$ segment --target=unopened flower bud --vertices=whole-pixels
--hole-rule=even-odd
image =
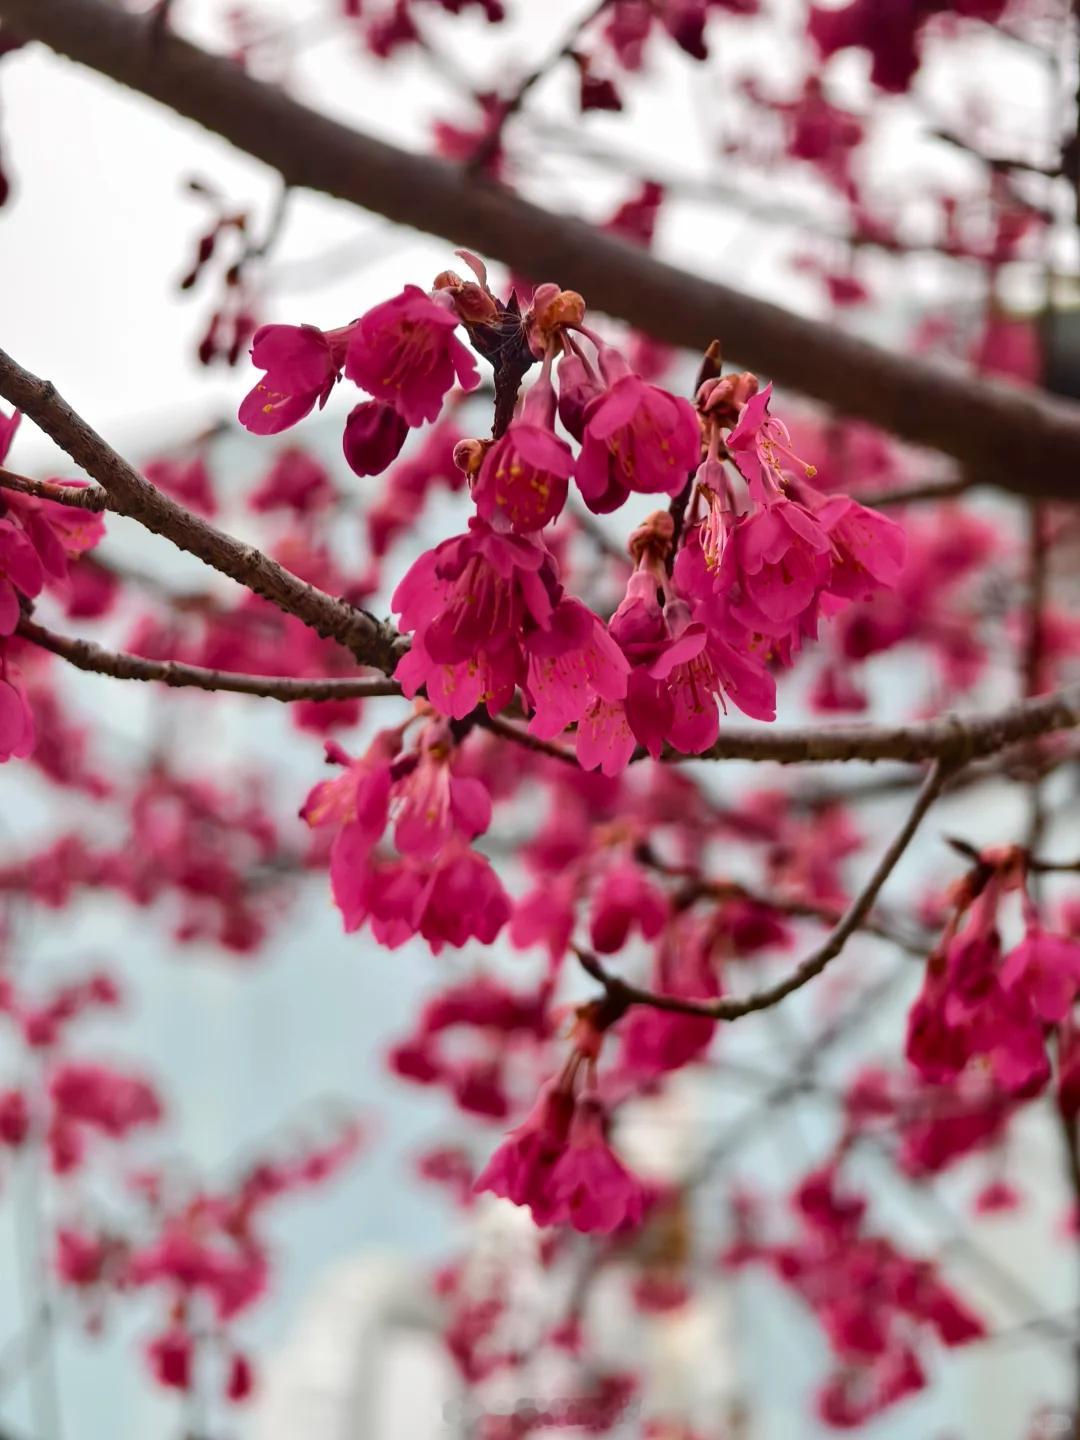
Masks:
[[[749,372],[741,372],[704,381],[697,393],[697,407],[705,413],[712,415],[725,425],[734,425],[743,406],[759,389],[758,377]]]
[[[452,299],[454,308],[464,324],[489,324],[498,321],[499,311],[495,298],[477,282],[464,280],[454,271],[448,270],[440,273],[434,281],[433,290],[447,292]]]
[[[640,566],[644,560],[657,561],[665,560],[674,536],[674,522],[669,512],[664,510],[653,511],[631,534],[628,543],[628,550],[635,563]]]
[[[534,292],[532,308],[526,322],[530,346],[534,354],[541,358],[546,352],[552,335],[561,327],[582,325],[585,314],[585,302],[577,292],[561,290],[555,283],[547,282],[537,287]]]
[[[468,477],[472,478],[478,474],[491,442],[476,438],[466,438],[456,444],[453,451],[453,464]]]

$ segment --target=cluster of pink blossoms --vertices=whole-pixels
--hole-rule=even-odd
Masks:
[[[0,1153],[27,1154],[37,1146],[47,1158],[59,1214],[51,1231],[50,1264],[57,1284],[74,1299],[89,1333],[101,1331],[109,1307],[132,1295],[153,1292],[162,1312],[160,1327],[144,1344],[152,1378],[168,1389],[188,1391],[198,1382],[206,1392],[211,1371],[219,1378],[222,1396],[233,1404],[247,1399],[254,1387],[253,1363],[232,1334],[236,1323],[266,1292],[273,1260],[261,1217],[278,1200],[321,1185],[355,1157],[363,1143],[363,1129],[352,1115],[335,1115],[281,1153],[252,1160],[234,1182],[209,1189],[161,1168],[133,1168],[126,1147],[133,1139],[160,1130],[166,1114],[155,1084],[136,1071],[82,1057],[73,1045],[73,1032],[82,1018],[117,1009],[123,999],[116,981],[106,972],[94,971],[36,995],[6,976],[0,979],[0,1014],[33,1064],[23,1067],[21,1084],[0,1085]],[[103,1210],[97,1161],[108,1156],[110,1170],[121,1164],[124,1185]],[[212,1337],[204,1328],[208,1309],[215,1317]]]
[[[365,754],[354,760],[332,741],[327,744],[327,759],[345,768],[343,775],[315,786],[300,813],[312,828],[334,827],[329,859],[332,891],[348,932],[369,921],[376,940],[391,949],[420,933],[436,953],[445,945],[460,947],[472,938],[490,944],[510,916],[510,903],[490,862],[469,843],[488,829],[491,817],[491,798],[480,780],[456,773],[456,749],[449,725],[437,719],[425,725],[414,749],[401,753],[406,726],[378,732]],[[380,841],[391,822],[394,854],[379,849]]]
[[[909,1015],[907,1041],[907,1058],[924,1078],[937,1082],[956,1080],[972,1065],[987,1066],[1002,1094],[1017,1097],[1038,1094],[1052,1075],[1046,1042],[1057,1026],[1064,1029],[1063,1053],[1070,1049],[1069,1030],[1074,1003],[1080,994],[1080,941],[1046,929],[1026,887],[1026,856],[1014,847],[984,852],[974,870],[959,884],[945,932],[929,959],[922,990]],[[1009,892],[1020,892],[1024,937],[1007,952],[1003,947],[998,914]]]
[[[35,599],[47,584],[66,581],[69,557],[81,555],[98,543],[105,530],[101,515],[7,489],[0,504],[0,761],[29,756],[35,743],[34,721],[19,672],[9,653],[9,639],[16,629],[24,606]],[[0,413],[0,466],[4,462],[22,416],[17,412],[7,418]],[[60,483],[78,486],[86,482],[66,481]]]
[[[820,1419],[837,1429],[858,1429],[898,1401],[925,1388],[928,1381],[918,1350],[920,1339],[934,1334],[947,1347],[959,1346],[984,1336],[984,1325],[942,1279],[934,1262],[909,1257],[888,1239],[867,1231],[865,1198],[840,1189],[836,1168],[826,1167],[807,1175],[791,1199],[802,1233],[796,1242],[768,1244],[755,1235],[752,1212],[743,1215],[737,1238],[725,1257],[731,1266],[764,1260],[814,1310],[838,1365],[818,1392],[817,1403]]]
[[[813,469],[794,456],[785,427],[769,413],[770,390],[748,374],[705,378],[693,404],[641,379],[622,355],[585,326],[582,298],[548,283],[537,287],[526,315],[495,298],[481,263],[468,256],[475,281],[444,272],[429,295],[412,286],[339,331],[271,325],[257,334],[252,358],[267,374],[240,406],[242,422],[266,434],[293,424],[328,397],[342,373],[373,396],[351,411],[343,446],[356,473],[377,474],[396,458],[410,427],[437,418],[455,379],[467,390],[479,383],[475,363],[454,332],[458,324],[496,367],[496,426],[493,440],[462,440],[454,455],[470,484],[475,511],[467,530],[422,555],[399,582],[391,603],[412,643],[395,672],[407,696],[422,694],[442,715],[461,720],[482,704],[494,716],[520,696],[533,734],[547,740],[573,729],[580,765],[618,774],[640,744],[656,757],[667,743],[683,753],[702,753],[717,739],[720,708],[729,700],[755,719],[775,718],[775,668],[792,665],[804,639],[816,637],[820,620],[897,583],[904,556],[900,527],[843,495],[826,496],[809,484]],[[623,600],[608,624],[565,589],[547,531],[562,514],[572,483],[592,512],[614,512],[633,494],[668,495],[673,505],[636,529],[629,543],[635,566]],[[541,373],[512,414],[504,404],[509,351],[515,348],[510,405],[524,369],[539,359]]]

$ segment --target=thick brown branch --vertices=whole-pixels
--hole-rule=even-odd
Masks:
[[[732,356],[807,395],[953,456],[978,479],[1029,495],[1075,499],[1080,452],[1080,409],[1069,403],[961,374],[893,353],[715,282],[665,265],[641,249],[572,218],[545,210],[441,160],[402,151],[333,121],[244,72],[228,58],[211,55],[169,33],[153,41],[153,21],[99,0],[0,0],[0,16],[11,28],[146,94],[215,132],[277,170],[289,186],[313,188],[491,256],[536,279],[554,279],[585,294],[592,305],[671,343],[702,349],[719,333]]]
[[[934,759],[960,764],[996,753],[1013,744],[1080,725],[1080,684],[1075,684],[1053,694],[1029,700],[990,714],[965,717],[950,715],[925,723],[896,726],[867,726],[784,729],[722,726],[719,740],[699,758],[668,753],[669,760],[714,759],[769,760],[784,764],[862,760],[871,762],[885,760],[919,763]]]
[[[842,951],[848,940],[866,921],[883,886],[901,858],[927,812],[938,796],[948,775],[948,768],[939,761],[928,773],[906,822],[883,854],[868,881],[823,942],[782,980],[742,998],[725,997],[715,1001],[696,1001],[654,992],[631,985],[606,971],[597,957],[581,949],[576,952],[584,968],[618,999],[630,1005],[640,1004],[670,1012],[707,1017],[730,1022],[748,1014],[771,1008],[821,974]]]
[[[179,662],[152,660],[129,653],[111,651],[88,640],[62,636],[24,617],[17,631],[24,638],[60,657],[80,670],[127,680],[161,683],[171,687],[227,692],[268,698],[283,702],[310,700],[319,701],[401,695],[400,685],[391,680],[340,678],[298,678],[236,673]]]
[[[404,644],[393,628],[304,582],[261,551],[212,526],[154,487],[114,450],[66,403],[51,383],[33,376],[0,350],[0,395],[28,416],[94,480],[106,494],[108,508],[133,519],[304,622],[322,636],[336,640],[351,651],[359,661],[389,673],[394,669]]]

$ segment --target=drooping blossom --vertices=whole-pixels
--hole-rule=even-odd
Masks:
[[[1044,931],[1034,906],[1025,894],[1026,932],[1020,943],[1005,955],[1002,946],[997,914],[1004,895],[1019,885],[1012,851],[993,857],[993,867],[962,919],[965,896],[929,960],[923,988],[908,1018],[907,1057],[928,1080],[940,1082],[960,1076],[973,1061],[988,1065],[1002,1091],[1015,1097],[1037,1094],[1051,1076],[1046,1047],[1047,1027],[1066,1018],[1080,991],[1080,947],[1072,939]]]
[[[345,365],[346,377],[378,400],[392,406],[410,427],[438,419],[445,395],[456,380],[463,390],[474,390],[480,379],[472,355],[453,333],[460,320],[450,304],[438,303],[417,287],[408,284],[399,296],[375,306],[357,321],[349,337]]]
[[[646,1191],[641,1183],[620,1161],[607,1142],[605,1131],[605,1111],[599,1100],[587,1094],[578,1099],[569,1128],[567,1144],[548,1178],[547,1189],[554,1212],[552,1223],[568,1223],[581,1233],[606,1235],[622,1229],[634,1229],[641,1223],[646,1203]]]
[[[545,1083],[533,1108],[522,1124],[512,1131],[495,1151],[474,1184],[477,1192],[487,1191],[530,1209],[538,1226],[553,1223],[559,1209],[551,1190],[552,1175],[567,1145],[575,1108],[574,1094],[559,1079]]]
[[[479,514],[497,529],[506,527],[520,533],[540,530],[561,514],[575,462],[569,446],[554,433],[556,401],[550,378],[548,360],[543,374],[528,392],[519,417],[511,422],[505,434],[486,450],[473,486],[473,497]]]
[[[621,506],[631,492],[678,494],[700,462],[701,430],[694,408],[688,401],[646,383],[633,373],[624,358],[608,346],[599,347],[600,370],[607,388],[586,406],[583,443],[575,467],[575,479],[589,509],[604,514]]]
[[[633,575],[608,628],[632,667],[622,706],[601,696],[586,713],[578,730],[577,757],[586,769],[598,764],[608,773],[617,773],[626,765],[636,740],[657,757],[666,742],[683,753],[699,754],[715,742],[719,731],[719,705],[727,697],[753,718],[775,718],[775,682],[757,658],[738,649],[676,594],[673,581],[651,564],[644,563]],[[667,596],[663,605],[657,595]]]
[[[581,720],[592,703],[615,703],[625,697],[630,666],[601,618],[578,601],[566,597],[558,602],[546,627],[533,629],[525,640],[526,671],[523,686],[533,711],[528,726],[530,733],[550,739]]]
[[[430,701],[442,712],[460,718],[483,700],[492,715],[507,704],[524,671],[522,640],[531,630],[548,628],[561,591],[552,557],[534,536],[500,535],[475,515],[466,534],[441,543],[418,559],[399,583],[391,602],[405,632],[413,632],[413,644],[394,672],[410,698],[424,685]]]
[[[436,953],[446,944],[459,948],[472,937],[490,944],[510,917],[510,904],[489,861],[470,848],[470,841],[485,830],[490,820],[490,799],[480,781],[452,774],[453,753],[444,725],[434,726],[418,751],[395,760],[401,745],[401,731],[380,732],[362,758],[353,761],[335,745],[328,746],[329,759],[346,767],[344,775],[314,787],[300,814],[314,828],[333,828],[330,856],[331,891],[350,933],[368,922],[378,942],[393,949],[420,933]],[[392,816],[396,855],[378,847]]]

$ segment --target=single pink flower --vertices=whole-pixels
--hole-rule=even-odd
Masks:
[[[184,1391],[190,1388],[192,1381],[193,1355],[193,1341],[186,1330],[174,1328],[156,1337],[147,1345],[146,1353],[151,1372],[157,1382],[164,1387]]]
[[[309,826],[315,828],[331,825],[339,827],[356,826],[371,844],[383,833],[388,817],[391,787],[391,762],[401,748],[401,734],[396,729],[377,732],[363,756],[354,760],[334,742],[328,742],[325,748],[328,762],[345,768],[342,774],[316,785],[309,794],[299,813]]]
[[[1068,1015],[1080,991],[1080,944],[1064,936],[1046,932],[1033,916],[1023,940],[1006,955],[1000,969],[1000,982],[1006,993],[1023,997],[1042,1021],[1057,1024]]]
[[[403,630],[422,633],[428,653],[437,664],[453,664],[474,658],[478,650],[493,650],[518,637],[527,623],[544,628],[549,624],[558,592],[553,563],[544,546],[532,537],[498,534],[479,517],[472,517],[467,534],[447,540],[420,557],[401,580],[391,600],[392,610],[401,616]]]
[[[409,768],[403,772],[402,764],[395,767],[394,790],[397,814],[393,841],[400,852],[419,860],[436,860],[455,837],[466,844],[487,830],[491,819],[491,799],[483,783],[477,778],[452,774],[453,752],[437,733],[430,743],[423,742],[418,756],[408,756]]]
[[[354,473],[363,477],[381,474],[398,457],[409,431],[409,425],[392,406],[379,401],[367,401],[356,405],[348,416],[343,436],[343,450],[347,462]]]
[[[251,353],[253,364],[266,373],[240,404],[238,418],[244,427],[256,434],[274,434],[291,427],[305,417],[318,404],[322,409],[340,375],[352,326],[326,333],[311,325],[294,326],[273,324],[261,327],[254,335]]]
[[[626,693],[629,664],[599,617],[578,601],[565,598],[558,603],[546,628],[533,630],[526,639],[527,672],[524,684],[533,712],[528,728],[530,732],[548,740],[580,720],[595,700],[619,701]]]
[[[520,417],[511,422],[505,434],[487,450],[472,491],[479,515],[499,528],[507,526],[513,531],[526,532],[540,530],[562,512],[575,462],[569,446],[554,434],[555,395],[546,372],[528,392]]]
[[[353,326],[345,361],[346,377],[377,399],[392,405],[411,427],[438,419],[444,397],[455,381],[466,391],[474,389],[480,380],[472,354],[453,333],[459,322],[453,309],[432,299],[416,286],[409,285],[396,297],[372,308]]]
[[[903,570],[906,551],[904,530],[895,522],[845,496],[833,496],[816,509],[815,517],[825,528],[833,545],[832,570],[827,586],[828,593],[848,600],[870,599],[883,589],[895,589]]]
[[[593,948],[603,954],[616,954],[624,948],[633,929],[638,929],[644,939],[653,939],[661,932],[668,918],[669,908],[666,896],[648,877],[640,866],[631,857],[623,855],[606,868],[593,894],[590,921],[590,937]]]
[[[463,846],[443,854],[431,878],[418,930],[436,955],[445,944],[459,949],[473,939],[484,945],[492,944],[510,919],[512,907],[499,878],[487,858]]]
[[[751,498],[757,505],[767,505],[782,497],[785,491],[785,469],[791,469],[806,477],[813,477],[816,468],[800,459],[792,448],[790,435],[785,425],[769,413],[773,385],[769,384],[748,398],[740,410],[737,423],[726,438],[727,449],[747,484]]]
[[[677,494],[701,462],[701,430],[693,405],[639,379],[618,353],[605,346],[600,352],[600,365],[609,388],[587,407],[584,438],[575,469],[576,482],[590,510],[604,514],[621,506],[631,492]]]
[[[549,1223],[568,1223],[580,1232],[605,1235],[640,1225],[646,1205],[646,1191],[641,1182],[625,1168],[608,1145],[605,1134],[605,1111],[599,1101],[587,1095],[577,1101],[569,1131],[569,1143],[558,1160],[547,1182],[546,1191],[554,1212]]]
[[[478,651],[469,659],[448,663],[435,661],[428,651],[422,634],[417,634],[393,673],[407,698],[414,698],[423,688],[431,705],[441,714],[454,719],[462,719],[483,703],[492,716],[511,703],[517,684],[524,679],[524,665],[519,645],[509,639],[500,643],[496,647]]]
[[[32,599],[39,594],[44,583],[45,573],[37,551],[24,531],[6,517],[0,520],[0,636],[11,635],[17,626],[20,616],[19,594]]]
[[[551,1193],[552,1175],[566,1148],[575,1111],[575,1101],[572,1092],[557,1080],[550,1080],[543,1087],[533,1109],[520,1126],[510,1132],[494,1153],[474,1184],[475,1192],[489,1191],[518,1205],[530,1207],[537,1225],[551,1224],[557,1208]]]
[[[583,356],[573,351],[560,360],[558,372],[558,409],[559,417],[567,431],[579,442],[583,440],[587,413],[591,402],[598,400],[604,393],[604,386]]]
[[[736,618],[750,627],[783,634],[795,629],[806,616],[816,613],[817,601],[832,579],[831,543],[824,527],[798,502],[782,499],[734,519],[727,537],[715,587]]]
[[[599,769],[605,776],[616,777],[624,771],[636,748],[637,740],[628,720],[625,704],[621,701],[607,701],[597,698],[590,706],[578,723],[575,742],[576,756],[581,767],[587,771]]]

